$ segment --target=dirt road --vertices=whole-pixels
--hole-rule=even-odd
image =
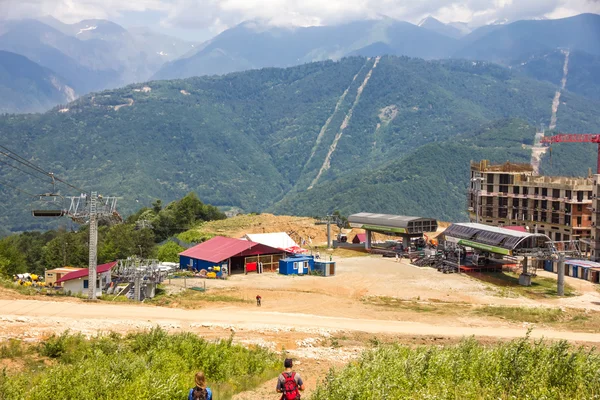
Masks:
[[[146,306],[97,303],[71,303],[29,300],[0,300],[0,318],[4,326],[24,315],[29,326],[42,324],[49,319],[60,324],[62,319],[75,321],[83,327],[94,327],[99,331],[110,329],[111,325],[117,323],[146,326],[151,325],[166,325],[183,330],[210,325],[228,325],[235,329],[253,330],[276,329],[291,329],[308,332],[327,331],[358,331],[370,333],[409,335],[423,335],[453,337],[467,336],[505,338],[523,337],[527,329],[453,326],[448,324],[438,325],[413,322],[373,320],[374,319],[329,317],[309,314],[299,314],[263,311],[238,310],[227,307],[203,310],[187,310]],[[533,331],[532,336],[590,342],[600,342],[600,335],[587,333],[566,332],[540,329]]]

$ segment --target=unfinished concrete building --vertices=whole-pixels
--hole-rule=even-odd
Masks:
[[[498,165],[491,165],[487,159],[479,162],[471,162],[471,179],[468,196],[468,208],[470,221],[499,226],[521,226],[530,231],[548,235],[554,241],[566,241],[580,239],[588,239],[592,237],[592,204],[595,187],[594,177],[581,178],[538,176],[534,174],[533,167],[528,164],[507,163]]]

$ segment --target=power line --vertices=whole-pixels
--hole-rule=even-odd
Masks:
[[[47,180],[39,176],[33,174],[16,166],[15,166],[4,161],[0,160],[0,163],[4,164],[10,167],[20,171],[33,177],[41,180],[45,182]]]
[[[57,177],[51,172],[47,171],[40,167],[32,163],[11,150],[1,144],[0,147],[10,153],[10,154],[0,151],[0,153],[32,169],[49,177],[54,181],[57,181],[66,185],[81,192],[87,192],[83,189],[69,183]],[[15,168],[17,168],[9,164],[4,163]],[[35,175],[29,173],[30,175],[35,176]],[[22,172],[26,171],[21,170]]]
[[[2,148],[12,154],[13,156],[7,154],[2,152],[4,155],[11,158],[16,157],[16,159],[14,160],[21,162],[25,164],[31,168],[37,170],[37,171],[46,174],[48,173],[45,171],[40,167],[32,163],[6,147],[0,144],[0,148]]]
[[[19,188],[12,185],[6,182],[2,181],[0,181],[0,185],[6,186],[16,190],[25,194],[32,197],[34,197],[36,196],[32,194]]]

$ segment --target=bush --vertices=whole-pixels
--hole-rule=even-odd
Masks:
[[[148,332],[131,334],[124,336],[114,333],[89,339],[66,332],[52,337],[38,347],[39,355],[53,358],[56,362],[36,370],[32,369],[13,374],[0,373],[0,399],[138,399],[170,399],[185,398],[188,389],[193,386],[193,377],[196,371],[203,370],[215,394],[215,399],[227,398],[240,391],[248,389],[264,380],[275,377],[281,360],[278,355],[262,348],[249,349],[232,343],[232,339],[215,342],[209,342],[192,333],[170,334],[157,328]]]
[[[385,345],[365,353],[359,361],[352,363],[340,371],[332,370],[313,395],[311,399],[328,400],[417,399],[600,399],[600,358],[598,354],[581,348],[572,349],[565,341],[549,344],[540,341],[533,343],[527,338],[489,347],[480,344],[473,339],[465,340],[456,346],[411,348],[399,345]]]

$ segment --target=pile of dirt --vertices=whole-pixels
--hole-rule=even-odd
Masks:
[[[196,229],[200,232],[229,237],[240,238],[247,234],[285,232],[289,234],[294,240],[298,242],[302,239],[315,245],[327,244],[327,229],[326,225],[316,225],[317,220],[310,217],[278,216],[271,214],[264,213],[258,214],[240,215],[223,220],[208,222]],[[355,234],[364,232],[363,230],[355,229],[348,234],[349,239],[353,238]],[[332,226],[332,236],[336,236],[339,230],[336,226]]]
[[[282,232],[286,232],[296,241],[300,244],[302,239],[315,245],[324,245],[327,241],[327,225],[316,225],[317,220],[311,217],[277,216],[272,214],[264,213],[262,214],[256,214],[240,215],[223,220],[207,222],[195,229],[202,233],[231,237],[236,238],[240,238],[247,234]],[[361,229],[343,229],[343,233],[347,234],[348,240],[352,240],[356,234],[365,232]],[[395,240],[399,238],[376,233],[374,233],[373,241]],[[332,239],[334,239],[340,231],[337,226],[332,225],[331,229]],[[439,222],[438,234],[450,224]],[[437,236],[437,234],[433,234],[431,237]]]

